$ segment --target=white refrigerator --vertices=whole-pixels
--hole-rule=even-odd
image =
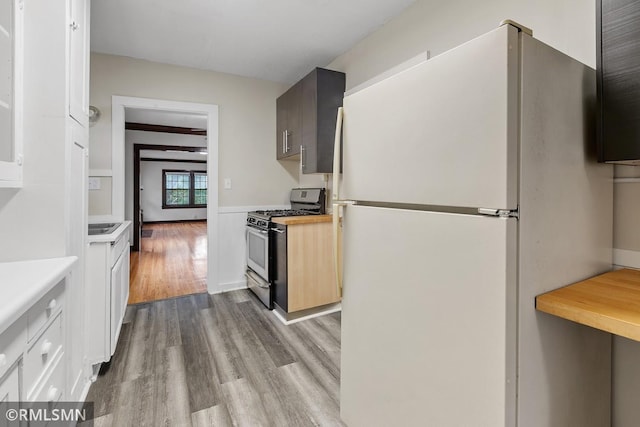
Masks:
[[[610,425],[611,335],[535,311],[534,296],[611,269],[612,258],[612,167],[595,161],[595,70],[540,42],[513,25],[506,24],[471,41],[344,97],[342,140],[343,173],[340,185],[334,184],[334,215],[342,272],[341,416],[348,426],[518,427],[601,427]]]

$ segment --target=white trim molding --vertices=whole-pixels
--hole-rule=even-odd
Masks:
[[[614,178],[614,182],[615,184],[626,183],[640,183],[640,178]]]
[[[219,294],[243,289],[247,289],[246,279],[241,281],[225,283],[223,283],[219,284],[219,289],[214,292],[208,292],[211,294]]]
[[[613,264],[615,265],[627,267],[632,268],[640,269],[640,251],[636,251],[620,249],[613,248]]]
[[[192,113],[205,115],[207,119],[207,140],[208,160],[207,164],[208,184],[207,226],[208,234],[208,244],[207,285],[209,293],[215,293],[221,289],[221,284],[217,283],[219,279],[218,234],[218,182],[219,158],[218,149],[219,127],[218,105],[208,104],[119,96],[113,95],[112,100],[112,171],[113,175],[112,184],[112,214],[114,222],[124,222],[125,210],[125,108],[131,108]]]

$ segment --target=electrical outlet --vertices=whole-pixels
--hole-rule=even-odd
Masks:
[[[228,189],[227,190],[232,188],[232,182],[230,178],[225,178],[224,181],[224,189]]]

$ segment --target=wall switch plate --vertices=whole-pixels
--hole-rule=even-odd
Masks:
[[[99,177],[89,177],[88,188],[90,190],[100,190],[101,188],[101,181]]]
[[[231,189],[232,187],[232,183],[230,178],[225,178],[224,181],[224,189]]]

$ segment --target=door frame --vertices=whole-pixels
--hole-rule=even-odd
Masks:
[[[207,286],[209,293],[219,292],[218,225],[218,172],[219,168],[218,139],[219,125],[218,106],[213,104],[207,104],[121,96],[113,95],[112,100],[112,215],[116,221],[125,221],[125,108],[148,109],[154,110],[201,114],[207,116],[207,174],[208,178],[207,231],[208,240],[207,249]]]

